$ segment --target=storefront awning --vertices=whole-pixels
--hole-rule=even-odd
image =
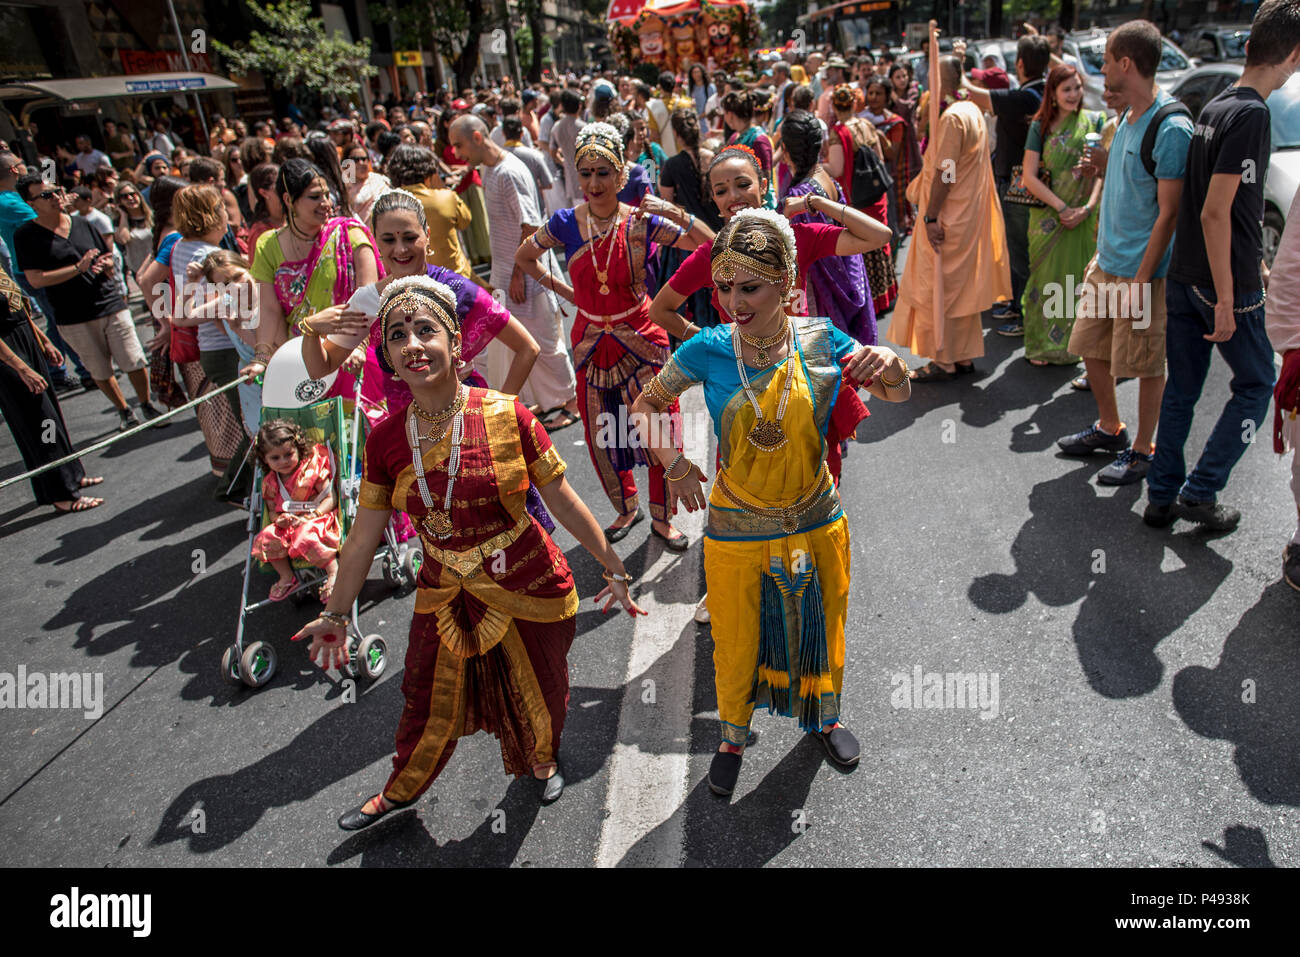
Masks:
[[[194,72],[173,72],[70,79],[28,80],[0,81],[0,99],[34,96],[49,97],[68,102],[142,96],[154,96],[171,93],[198,93],[237,90],[239,85],[230,79],[211,74]]]

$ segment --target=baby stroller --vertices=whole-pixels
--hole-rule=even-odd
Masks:
[[[308,377],[301,355],[301,340],[291,340],[273,356],[264,376],[264,397],[276,401],[310,402],[296,407],[263,406],[260,422],[283,418],[298,425],[313,443],[324,444],[329,451],[342,545],[356,515],[366,422],[355,399],[349,419],[343,397],[317,398],[329,390],[329,380],[315,380]],[[275,519],[270,504],[262,500],[261,490],[264,471],[260,462],[255,461],[247,524],[249,542],[235,642],[222,655],[221,672],[226,682],[259,688],[267,684],[276,672],[277,658],[274,647],[264,640],[245,641],[247,615],[274,602],[270,598],[250,603],[250,585],[254,566],[253,541],[259,531]],[[375,557],[382,560],[383,578],[396,591],[415,586],[423,557],[417,541],[398,544],[391,519]],[[357,605],[354,600],[347,642],[349,665],[344,669],[354,677],[378,678],[387,669],[388,645],[379,634],[362,635]],[[306,561],[292,560],[296,583],[286,597],[297,607],[310,600],[310,593],[326,579],[326,573]],[[292,391],[277,388],[287,376]]]

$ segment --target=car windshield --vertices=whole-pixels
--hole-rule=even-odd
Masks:
[[[1272,148],[1276,150],[1289,149],[1300,149],[1300,82],[1293,79],[1269,96],[1267,103],[1270,111]]]
[[[1079,44],[1079,56],[1086,72],[1090,75],[1101,75],[1106,43],[1104,37]],[[1157,68],[1158,72],[1186,70],[1190,67],[1188,60],[1173,44],[1166,40],[1162,44],[1162,56]]]
[[[1223,55],[1228,58],[1245,58],[1245,43],[1249,36],[1248,31],[1235,31],[1218,34],[1223,47]]]

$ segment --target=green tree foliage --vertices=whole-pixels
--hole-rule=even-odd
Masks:
[[[266,28],[266,32],[253,30],[247,43],[234,48],[213,39],[213,46],[226,61],[232,72],[243,75],[257,69],[281,88],[305,87],[326,99],[345,99],[356,96],[360,90],[359,78],[374,76],[378,71],[369,65],[370,47],[368,38],[352,44],[339,34],[327,34],[322,19],[312,17],[310,4],[304,0],[285,0],[264,5],[248,0],[248,8]]]

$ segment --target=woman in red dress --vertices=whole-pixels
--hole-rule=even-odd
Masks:
[[[499,738],[506,773],[536,777],[543,802],[558,799],[564,784],[556,758],[568,703],[567,651],[574,637],[578,597],[565,555],[524,507],[528,488],[537,485],[550,513],[602,563],[607,586],[595,598],[608,610],[617,599],[630,614],[644,613],[628,595],[630,577],[588,510],[562,476],[566,468],[541,424],[515,397],[462,384],[455,374],[462,342],[454,292],[426,276],[397,279],[383,293],[379,314],[383,336],[379,364],[409,386],[413,399],[404,411],[386,416],[368,436],[357,517],[340,553],[338,577],[324,613],[293,637],[311,639],[310,656],[327,668],[346,663],[347,612],[363,585],[376,548],[394,508],[407,512],[416,522],[424,549],[402,687],[406,702],[397,730],[393,771],[382,791],[338,820],[345,831],[367,827],[392,810],[412,804],[441,773],[460,738],[484,729]]]
[[[628,412],[644,384],[657,374],[670,355],[667,332],[650,320],[645,276],[657,244],[690,250],[714,235],[705,223],[648,194],[636,210],[620,202],[617,195],[626,177],[622,137],[611,125],[596,122],[583,128],[576,139],[575,164],[587,201],[572,209],[560,210],[518,249],[517,262],[526,273],[579,307],[572,334],[579,400],[588,450],[605,491],[620,516],[605,532],[609,542],[624,539],[629,528],[644,518],[631,468],[642,465],[650,468],[649,494],[653,533],[672,551],[685,551],[689,540],[670,524],[664,471],[628,430]],[[573,287],[543,269],[539,261],[547,248],[564,246]],[[678,407],[667,410],[677,420]]]

